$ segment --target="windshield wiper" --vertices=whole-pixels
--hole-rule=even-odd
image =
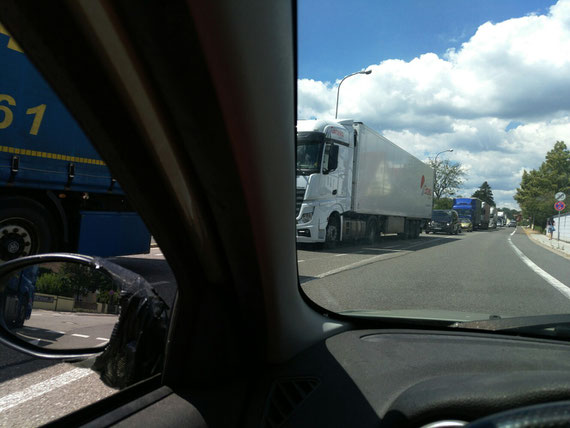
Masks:
[[[537,334],[560,337],[570,337],[570,314],[555,314],[551,315],[544,315],[528,316],[508,318],[501,318],[497,316],[487,320],[459,322],[450,325],[450,327],[457,328],[481,330],[499,332],[509,332]]]

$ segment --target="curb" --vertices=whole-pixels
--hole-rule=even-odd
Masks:
[[[522,228],[528,238],[537,245],[538,245],[556,254],[569,260],[570,260],[570,254],[566,253],[566,252],[545,244],[539,240],[535,238],[532,238],[532,235],[540,235],[542,234],[535,233],[531,233],[526,229]],[[567,244],[570,248],[570,244],[565,242],[565,244]]]

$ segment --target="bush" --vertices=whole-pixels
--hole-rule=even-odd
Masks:
[[[58,273],[48,272],[50,273],[44,273],[37,278],[36,285],[36,292],[40,293],[49,294],[68,297],[73,297],[73,291],[66,276]]]

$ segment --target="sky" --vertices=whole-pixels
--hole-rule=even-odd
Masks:
[[[442,150],[453,148],[453,153],[443,153],[439,158],[461,163],[467,173],[465,183],[458,193],[469,197],[485,180],[490,184],[498,207],[519,208],[513,198],[523,171],[538,168],[557,140],[563,140],[570,146],[570,0],[456,0],[340,1],[298,0],[298,119],[334,118],[337,87],[342,77],[355,71],[372,70],[371,75],[357,75],[346,80],[340,89],[339,118],[350,118],[362,121],[420,159],[426,160]]]

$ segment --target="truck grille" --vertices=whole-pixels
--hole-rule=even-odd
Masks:
[[[296,191],[296,217],[297,217],[300,211],[301,206],[304,199],[305,191],[305,189],[299,188],[297,188]]]

